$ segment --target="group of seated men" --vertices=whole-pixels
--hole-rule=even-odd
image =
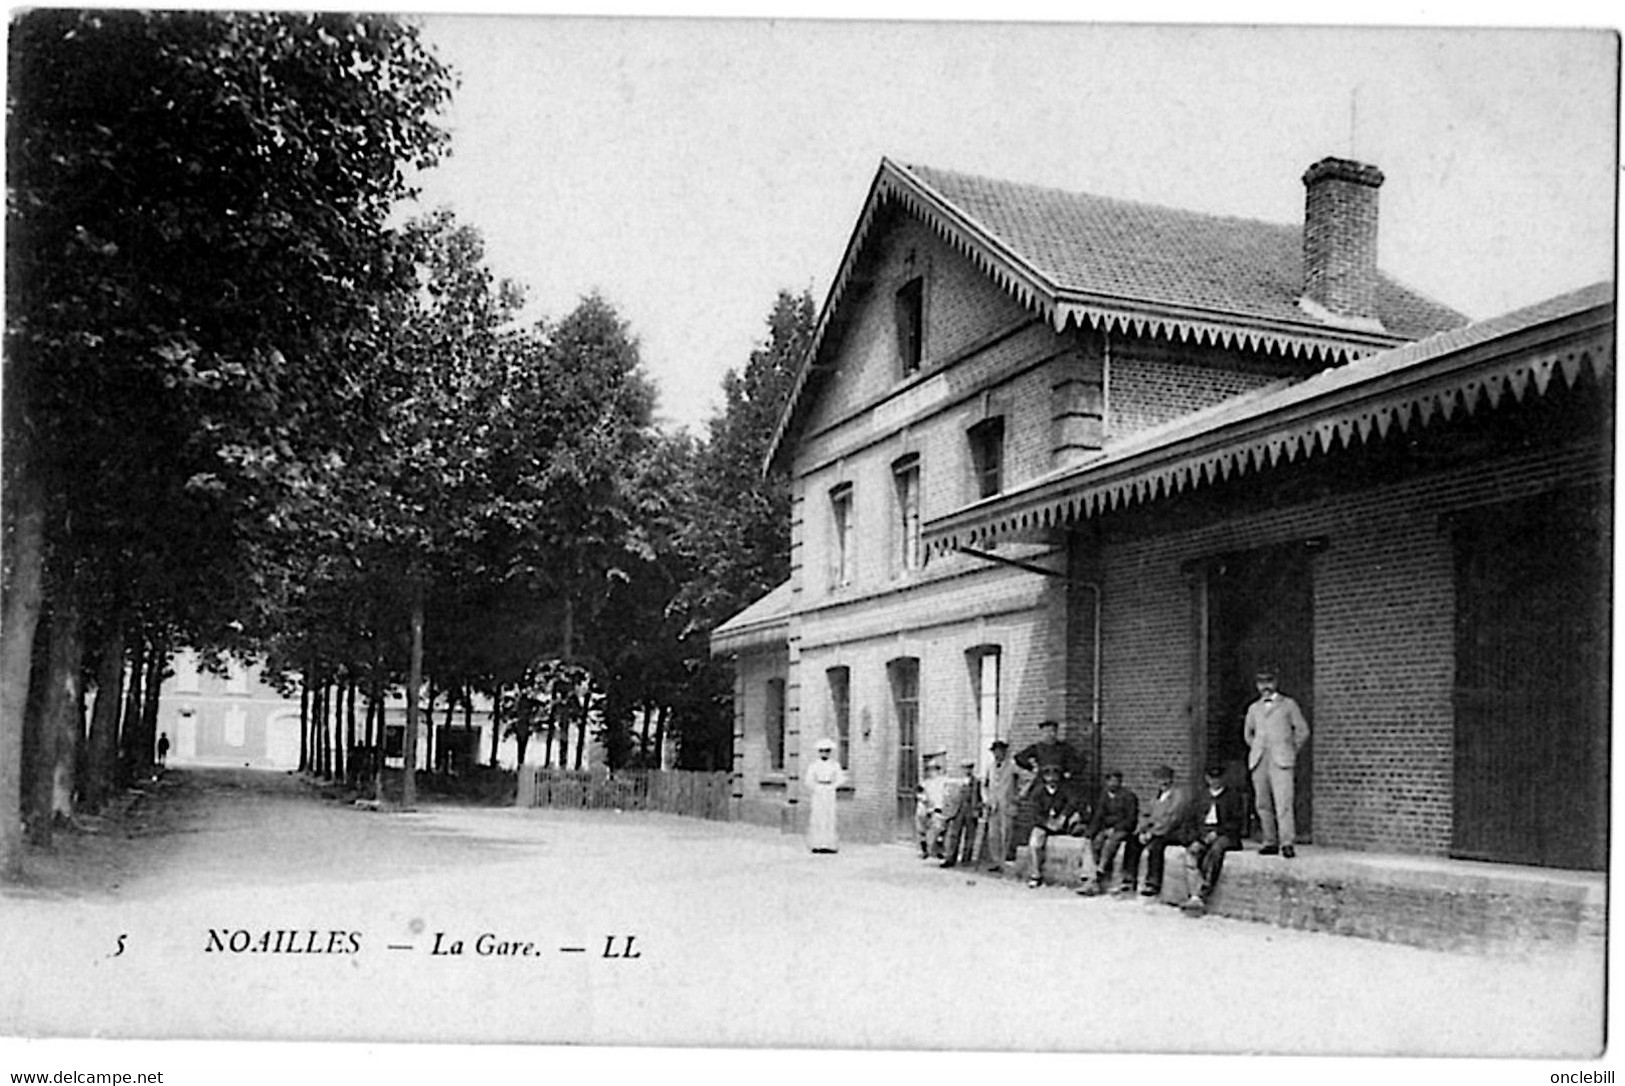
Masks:
[[[1175,780],[1174,770],[1161,764],[1153,772],[1157,795],[1143,807],[1135,793],[1124,786],[1121,772],[1107,772],[1100,794],[1092,804],[1081,792],[1082,765],[1074,749],[1057,739],[1058,724],[1048,720],[1040,726],[1041,740],[1010,759],[1008,743],[998,739],[990,746],[992,760],[980,775],[973,760],[963,761],[958,776],[945,773],[945,751],[926,754],[916,805],[915,824],[921,858],[939,860],[942,868],[974,863],[982,856],[989,871],[999,871],[1015,853],[1014,828],[1019,813],[1031,827],[1028,837],[1028,886],[1040,887],[1048,838],[1059,835],[1084,838],[1083,879],[1077,893],[1093,897],[1110,885],[1119,848],[1122,855],[1119,892],[1154,897],[1162,892],[1165,851],[1170,844],[1185,848],[1188,886],[1196,887],[1182,907],[1193,916],[1203,913],[1222,872],[1225,854],[1240,847],[1246,822],[1246,805],[1240,789],[1227,785],[1223,768],[1215,765],[1207,770],[1205,794],[1195,797]],[[1036,773],[1023,789],[1017,769]],[[1144,884],[1138,882],[1142,854],[1146,859]]]

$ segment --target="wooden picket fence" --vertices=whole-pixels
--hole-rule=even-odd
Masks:
[[[721,821],[731,819],[731,787],[729,772],[622,770],[607,776],[601,771],[571,771],[548,767],[525,766],[520,769],[516,805],[522,807],[631,810],[655,811]]]

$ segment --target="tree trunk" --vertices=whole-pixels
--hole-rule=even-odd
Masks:
[[[52,836],[51,804],[57,741],[54,723],[47,715],[48,690],[51,683],[51,630],[54,618],[48,605],[36,625],[35,642],[31,656],[29,691],[25,712],[22,757],[22,810],[28,842],[38,848],[50,848]]]
[[[334,694],[335,686],[328,677],[324,675],[320,691],[319,737],[321,756],[321,776],[326,780],[333,779],[333,748]]]
[[[444,747],[444,743],[450,738],[457,701],[457,694],[455,689],[447,690],[447,700],[443,724],[441,730],[446,732],[446,736],[437,736],[436,747],[439,751],[442,771],[450,773],[453,768],[450,758]]]
[[[384,698],[385,693],[383,681],[381,677],[374,679],[371,698],[372,702],[369,712],[376,709],[376,728],[373,737],[374,800],[381,805],[385,800],[385,760],[384,755],[387,731]],[[382,671],[380,666],[379,675]]]
[[[53,810],[59,819],[71,820],[81,800],[80,782],[88,750],[88,721],[85,697],[85,677],[83,669],[84,629],[82,619],[77,632],[76,652],[80,660],[75,677],[75,695],[64,726],[71,729],[72,742],[59,745],[57,784]]]
[[[415,770],[417,730],[419,725],[423,654],[424,614],[424,596],[422,582],[414,580],[411,620],[411,643],[407,692],[407,719],[403,748],[402,805],[410,810],[415,805],[416,791]]]
[[[4,599],[0,606],[0,879],[13,880],[22,874],[23,843],[19,816],[22,796],[21,751],[25,714],[29,691],[33,643],[42,604],[45,512],[44,497],[37,483],[19,470],[8,482],[16,495],[10,511],[9,579],[4,585]]]
[[[650,723],[653,712],[650,706],[646,704],[641,707],[642,722],[639,740],[639,767],[644,769],[648,768],[648,751]]]
[[[490,714],[491,739],[490,746],[490,766],[495,769],[499,764],[499,747],[501,731],[501,689],[499,685],[493,696]]]
[[[310,738],[311,700],[310,677],[311,669],[307,666],[301,675],[300,690],[300,752],[298,769],[300,773],[308,773],[311,766],[309,736]]]
[[[346,781],[346,747],[344,731],[348,682],[341,680],[335,687],[335,698],[333,718],[333,771],[335,780],[342,782]]]
[[[575,769],[580,771],[583,767],[586,745],[586,735],[588,723],[588,716],[586,704],[578,705],[572,703],[571,712],[577,719],[577,728],[575,762]]]
[[[550,708],[550,736],[556,729],[558,745],[558,765],[561,770],[569,769],[570,723],[568,715],[561,707],[556,704]]]
[[[162,641],[155,640],[149,648],[145,669],[145,678],[140,717],[139,745],[140,757],[135,767],[142,777],[150,777],[154,772],[157,729],[162,685],[167,675],[170,658],[169,646],[166,639]]]
[[[358,773],[354,764],[354,754],[356,746],[356,711],[357,681],[353,677],[347,685],[347,703],[344,751],[347,772],[346,777],[347,782],[355,783]]]
[[[668,706],[661,706],[658,711],[656,719],[655,752],[657,763],[656,768],[663,771],[666,767],[665,760],[665,731],[670,710]]]
[[[51,684],[46,711],[47,720],[54,725],[57,737],[56,758],[53,769],[51,811],[53,821],[69,821],[73,813],[76,769],[80,747],[84,741],[84,723],[82,690],[83,646],[81,616],[71,591],[64,591],[52,624],[51,655]]]
[[[429,684],[427,701],[423,712],[425,749],[424,756],[425,771],[432,773],[435,771],[434,753],[435,743],[434,707],[440,693],[432,679]]]
[[[87,760],[81,795],[90,812],[100,812],[115,786],[119,745],[119,724],[124,670],[125,632],[122,618],[117,618],[102,644],[100,665],[98,669]]]
[[[135,779],[137,766],[137,751],[139,740],[142,683],[146,651],[145,634],[138,633],[131,641],[124,701],[120,726],[121,754],[117,781],[121,785],[127,785]]]

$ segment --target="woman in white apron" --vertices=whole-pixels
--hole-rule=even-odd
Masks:
[[[838,848],[837,813],[837,789],[846,783],[847,774],[833,758],[834,742],[828,738],[822,738],[816,743],[817,757],[807,765],[802,777],[809,807],[807,838],[809,846],[814,853],[835,853]]]

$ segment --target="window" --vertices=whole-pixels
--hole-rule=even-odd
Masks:
[[[223,742],[229,747],[240,748],[246,745],[246,712],[239,706],[233,706],[226,710],[223,720]]]
[[[853,487],[849,484],[843,484],[830,491],[832,520],[831,583],[834,588],[853,584],[855,567],[855,550],[853,500]]]
[[[227,663],[227,693],[237,695],[243,695],[248,693],[248,668],[243,662],[235,659],[229,659]]]
[[[923,324],[924,282],[923,277],[914,277],[898,289],[894,298],[894,308],[897,336],[897,347],[902,376],[907,377],[920,371],[923,354]]]
[[[785,696],[785,680],[776,678],[767,681],[765,692],[765,710],[764,714],[766,738],[769,758],[769,768],[774,771],[782,771],[785,766],[785,727],[786,719]]]
[[[1001,415],[983,420],[968,431],[975,485],[975,495],[980,498],[996,495],[1002,490],[1002,475],[1004,436],[1004,420]]]
[[[971,649],[967,654],[975,698],[979,740],[979,751],[985,751],[995,739],[1000,737],[999,726],[1001,650],[997,645],[984,645]]]
[[[847,667],[835,667],[826,672],[839,763],[844,768],[850,768],[851,705],[850,700],[850,673]]]
[[[897,560],[899,569],[913,572],[922,566],[920,496],[920,468],[918,454],[911,454],[894,462],[893,467],[899,530]]]
[[[896,817],[899,823],[912,826],[919,775],[919,750],[918,731],[919,709],[919,662],[917,658],[900,658],[889,662],[888,669],[897,724]]]
[[[176,693],[200,694],[201,688],[197,657],[191,650],[184,650],[176,654],[172,664]]]

